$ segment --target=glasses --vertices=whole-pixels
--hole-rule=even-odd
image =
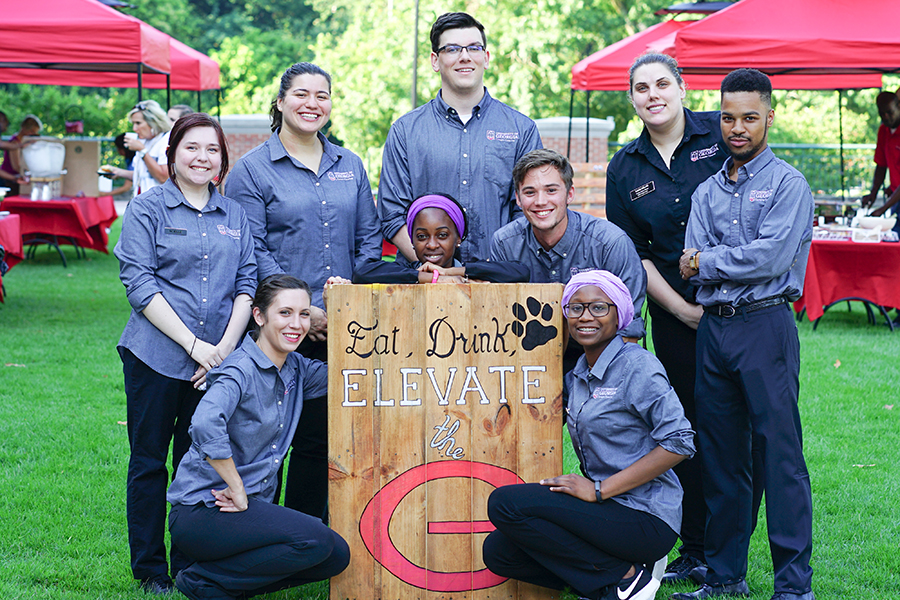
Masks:
[[[598,301],[587,303],[572,303],[562,306],[564,315],[568,318],[580,318],[583,314],[586,307],[592,316],[598,318],[603,317],[609,314],[611,308],[615,308],[615,305],[610,303]]]
[[[485,45],[475,44],[466,46],[462,46],[454,44],[448,44],[437,49],[436,53],[439,54],[443,52],[451,56],[455,56],[460,54],[462,50],[466,50],[471,55],[479,54],[485,51]]]

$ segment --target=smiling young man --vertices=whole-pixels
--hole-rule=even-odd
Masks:
[[[400,118],[392,125],[384,147],[378,206],[384,237],[392,241],[409,262],[417,260],[405,228],[405,212],[414,199],[429,193],[446,193],[456,198],[466,211],[470,230],[460,249],[463,262],[487,258],[491,234],[515,217],[514,191],[510,174],[518,158],[533,149],[543,147],[535,123],[529,118],[491,97],[483,83],[484,72],[491,62],[483,25],[466,13],[445,13],[437,19],[431,29],[431,62],[433,70],[441,75],[441,88],[436,98]]]
[[[709,569],[703,586],[695,592],[672,594],[673,600],[691,600],[722,596],[749,596],[746,579],[749,543],[753,525],[751,470],[760,459],[765,476],[767,528],[774,569],[774,600],[814,600],[811,588],[812,506],[809,474],[803,457],[799,408],[799,339],[789,303],[801,295],[812,234],[813,199],[804,175],[774,155],[767,145],[767,133],[774,120],[769,79],[757,70],[740,69],[727,75],[721,85],[721,127],[723,140],[731,155],[720,171],[699,185],[694,195],[679,272],[697,288],[696,299],[704,308],[697,333],[696,428],[708,513],[704,551]],[[751,436],[761,441],[751,456]]]
[[[516,190],[516,202],[525,215],[503,227],[492,236],[490,260],[515,261],[526,265],[530,270],[532,283],[567,283],[576,273],[596,269],[607,270],[618,276],[628,288],[633,298],[635,318],[622,333],[625,338],[641,338],[645,333],[643,322],[639,315],[643,305],[646,288],[646,274],[631,239],[618,227],[603,219],[569,210],[568,205],[574,197],[573,168],[565,157],[552,150],[540,149],[529,152],[516,163],[512,176]],[[577,344],[570,344],[566,352],[565,367],[571,368],[581,351]]]

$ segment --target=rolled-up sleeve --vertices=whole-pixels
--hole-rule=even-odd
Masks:
[[[139,196],[129,203],[123,220],[122,231],[113,253],[120,262],[120,278],[126,290],[126,296],[131,306],[137,311],[141,311],[147,306],[154,295],[162,291],[156,279],[155,273],[158,265],[158,258],[155,251],[158,216],[153,213],[145,199]]]
[[[671,386],[658,361],[649,356],[642,356],[640,371],[635,369],[626,384],[634,392],[628,394],[634,408],[651,429],[650,436],[660,446],[671,453],[692,457],[696,452],[692,427],[684,412],[676,393]]]
[[[227,425],[241,398],[242,390],[247,384],[240,370],[235,365],[225,365],[220,369],[212,371],[209,375],[210,383],[208,391],[205,393],[193,415],[189,432],[194,447],[202,459],[223,460],[232,457],[233,451],[227,429]]]

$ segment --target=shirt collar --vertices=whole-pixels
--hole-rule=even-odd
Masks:
[[[694,113],[687,108],[683,108],[685,119],[685,127],[683,136],[681,141],[679,147],[695,136],[700,136],[708,134],[711,130],[706,123],[696,117]],[[644,155],[648,155],[651,151],[656,152],[655,148],[652,143],[648,129],[645,125],[638,139],[638,143],[628,149],[629,153],[639,152]]]
[[[567,208],[567,227],[565,232],[561,239],[549,250],[544,250],[536,238],[530,222],[525,230],[526,234],[526,243],[533,254],[538,255],[542,252],[549,254],[555,253],[561,256],[568,256],[577,242],[583,237],[581,230],[581,218],[580,214]]]
[[[440,114],[449,114],[453,116],[458,116],[458,111],[447,104],[442,97],[442,90],[437,93],[436,100]],[[479,104],[473,107],[472,114],[473,116],[477,116],[481,111],[485,110],[492,101],[492,99],[486,87],[484,87],[484,94]]]
[[[165,203],[168,208],[174,208],[181,204],[183,204],[192,210],[198,210],[188,202],[181,191],[170,178],[160,186],[164,194]],[[222,201],[223,198],[214,185],[209,183],[210,197],[206,205],[200,212],[211,212],[220,209],[224,212],[227,212]]]
[[[574,374],[583,380],[587,379],[588,374],[594,377],[602,381],[611,362],[623,348],[625,343],[621,336],[616,335],[601,353],[594,365],[588,373],[588,368],[586,360],[586,356],[582,355],[579,359],[574,370]]]
[[[342,155],[340,151],[341,148],[330,142],[320,131],[316,134],[323,147],[323,155],[328,159],[321,162],[320,169],[327,163],[329,166],[337,161]],[[269,149],[269,157],[272,162],[276,162],[284,158],[291,158],[284,146],[278,135],[280,127],[270,137],[267,142]]]
[[[293,377],[296,362],[296,356],[293,352],[289,354],[280,372],[272,361],[264,353],[253,339],[248,332],[244,337],[240,347],[262,371],[275,370],[282,379],[286,386]]]
[[[760,154],[750,161],[742,166],[738,170],[738,181],[740,181],[745,177],[750,176],[754,176],[776,158],[770,147],[768,145]],[[730,157],[726,159],[720,172],[725,181],[731,181],[728,175],[729,170],[733,163],[733,158]]]

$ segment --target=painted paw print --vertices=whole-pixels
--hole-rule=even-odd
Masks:
[[[512,331],[518,337],[522,337],[522,348],[527,352],[545,344],[557,336],[558,331],[555,326],[542,324],[539,320],[550,321],[553,315],[553,307],[549,304],[541,305],[540,301],[532,297],[528,297],[526,301],[527,309],[517,302],[513,304],[512,311],[516,319],[512,324]],[[533,318],[526,323],[528,312]]]

